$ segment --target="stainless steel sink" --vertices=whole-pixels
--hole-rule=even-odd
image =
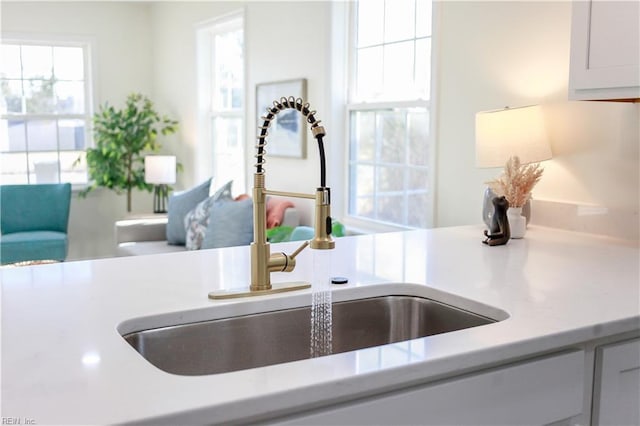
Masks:
[[[165,372],[181,375],[203,375],[229,372],[310,358],[310,323],[311,307],[303,307],[145,330],[124,334],[124,339],[149,362]],[[493,323],[495,320],[428,299],[420,297],[391,295],[333,303],[333,354],[398,342]]]

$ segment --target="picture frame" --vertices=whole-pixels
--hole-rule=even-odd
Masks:
[[[268,132],[266,149],[269,156],[305,159],[307,154],[306,141],[306,119],[301,113],[292,109],[287,109],[278,113],[269,128]],[[306,99],[307,83],[305,78],[256,84],[256,98],[257,136],[259,132],[259,127],[263,125],[264,120],[260,118],[265,116],[267,107],[272,107],[275,100],[279,101],[283,97],[290,97]]]

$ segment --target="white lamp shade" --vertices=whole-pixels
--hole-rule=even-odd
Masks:
[[[145,157],[145,182],[152,184],[172,184],[176,182],[176,156],[153,155]]]
[[[503,167],[511,156],[518,156],[522,164],[526,164],[551,159],[552,155],[540,105],[517,108],[508,108],[503,110],[480,112],[476,114],[476,167]]]

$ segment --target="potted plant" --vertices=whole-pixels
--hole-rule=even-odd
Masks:
[[[127,196],[127,212],[131,212],[131,197],[133,188],[150,191],[154,186],[146,183],[144,179],[144,156],[149,153],[154,153],[160,151],[161,145],[157,139],[158,134],[167,135],[176,133],[178,122],[165,116],[161,116],[156,111],[152,102],[142,94],[134,93],[127,97],[125,107],[120,110],[106,104],[93,116],[93,130],[95,147],[87,149],[86,156],[90,185],[79,194],[83,197],[98,187],[104,187],[112,190],[119,194],[126,190]]]
[[[531,199],[531,192],[542,176],[543,170],[539,163],[531,164],[521,164],[519,157],[515,156],[509,158],[506,164],[502,175],[498,178],[486,183],[497,196],[504,196],[509,204],[509,208],[507,212],[511,228],[511,238],[523,238],[526,227],[526,221],[522,214],[522,207]]]

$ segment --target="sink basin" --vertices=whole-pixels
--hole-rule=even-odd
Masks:
[[[149,362],[165,372],[181,375],[203,375],[229,372],[310,358],[310,338],[311,308],[308,306],[254,314],[137,331],[123,335],[124,339]],[[492,323],[496,320],[422,297],[401,295],[389,295],[333,303],[333,353],[345,352],[418,338]]]

